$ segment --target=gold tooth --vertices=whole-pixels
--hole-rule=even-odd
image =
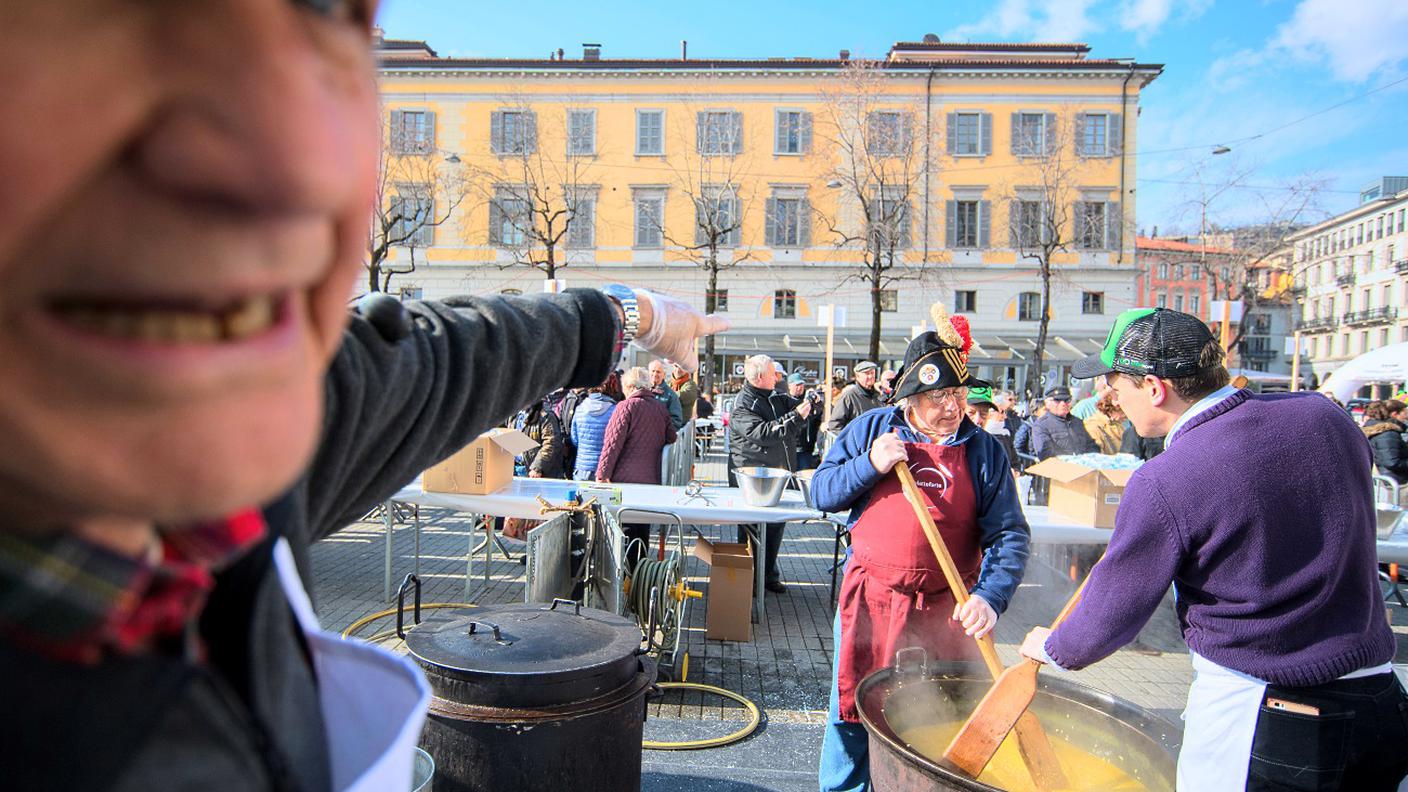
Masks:
[[[222,318],[223,337],[228,340],[239,340],[249,337],[265,330],[272,325],[274,314],[272,297],[258,297],[247,300]]]

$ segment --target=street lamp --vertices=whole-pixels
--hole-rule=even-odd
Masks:
[[[1233,150],[1229,147],[1224,145],[1219,145],[1212,149],[1211,154],[1215,156],[1229,153]]]

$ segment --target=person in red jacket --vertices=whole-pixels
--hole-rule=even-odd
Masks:
[[[626,372],[621,381],[626,397],[615,409],[607,426],[596,474],[597,482],[661,484],[661,461],[664,448],[675,441],[677,435],[667,408],[654,396],[652,374],[644,367],[634,367]],[[633,568],[649,540],[650,525],[646,524],[622,525],[628,544],[628,569]]]

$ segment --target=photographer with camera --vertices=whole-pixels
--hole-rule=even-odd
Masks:
[[[799,373],[793,373],[787,377],[788,395],[799,404],[803,401],[811,402],[811,413],[804,420],[796,441],[793,470],[807,470],[816,468],[820,461],[816,454],[816,447],[819,436],[821,424],[823,395],[814,388],[809,389],[805,377]]]

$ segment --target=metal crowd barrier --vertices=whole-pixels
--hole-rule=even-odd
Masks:
[[[695,426],[690,420],[679,431],[675,442],[666,448],[662,456],[661,479],[663,484],[670,486],[685,486],[692,478],[695,448]]]

